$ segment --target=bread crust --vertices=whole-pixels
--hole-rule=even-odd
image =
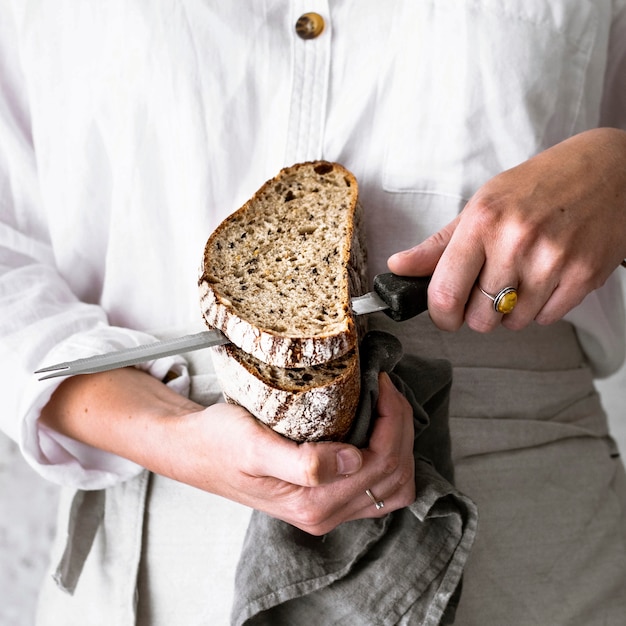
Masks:
[[[266,182],[249,201],[222,222],[210,237],[205,247],[200,276],[198,281],[202,314],[207,325],[220,330],[239,348],[266,363],[284,368],[305,367],[330,361],[337,358],[355,348],[358,341],[358,334],[351,308],[351,296],[363,294],[366,282],[364,269],[366,264],[362,230],[360,226],[361,208],[358,199],[358,188],[356,178],[340,164],[318,161],[297,164],[284,169],[274,178]],[[343,319],[337,321],[329,331],[301,336],[292,336],[252,323],[237,311],[230,299],[221,294],[210,271],[215,242],[220,238],[227,224],[245,219],[246,212],[263,199],[268,191],[285,179],[296,176],[304,170],[329,167],[340,172],[347,182],[345,197],[349,204],[347,229],[350,243],[342,252],[345,256],[340,260],[346,271],[338,282],[337,289],[342,302]]]
[[[341,440],[348,433],[358,407],[360,392],[360,376],[358,341],[363,322],[356,323],[351,307],[351,297],[364,293],[367,285],[366,266],[366,248],[356,178],[339,164],[318,161],[299,164],[282,170],[277,176],[264,184],[250,200],[218,226],[206,243],[199,282],[201,308],[206,324],[221,330],[233,343],[213,348],[213,358],[224,396],[230,402],[240,405],[277,432],[295,441]],[[250,249],[245,242],[258,241],[249,230],[255,207],[257,212],[254,224],[258,224],[258,213],[269,210],[266,195],[275,200],[272,190],[291,188],[302,172],[308,183],[314,181],[311,194],[319,184],[312,171],[320,176],[319,186],[328,184],[332,190],[317,205],[320,209],[317,215],[326,230],[340,235],[329,239],[337,244],[333,261],[324,277],[329,281],[326,291],[315,293],[317,284],[304,290],[304,297],[325,309],[325,299],[338,297],[327,308],[333,312],[332,319],[323,318],[323,332],[305,334],[278,332],[270,327],[265,317],[257,315],[256,323],[247,318],[241,303],[236,308],[227,295],[234,285],[223,280],[229,268],[237,279],[233,293],[243,285],[245,290],[240,300],[250,307],[260,300],[246,299],[256,275],[263,292],[267,291],[261,258],[252,264],[248,259]],[[321,263],[330,253],[319,245],[319,239],[311,237],[308,261]],[[251,273],[242,272],[228,256],[229,264],[223,263],[223,256],[240,253]],[[294,214],[279,203],[275,209],[282,219],[290,220]],[[297,300],[301,285],[296,281],[290,295]],[[340,208],[327,209],[329,197],[339,202]],[[302,194],[302,206],[307,206],[309,187]],[[293,240],[279,240],[281,246],[289,248]],[[295,267],[301,273],[294,272],[300,279],[303,267]]]
[[[229,303],[219,296],[204,280],[199,284],[203,315],[207,326],[221,330],[233,344],[264,362],[278,367],[291,368],[305,367],[323,363],[336,359],[355,347],[356,334],[351,314],[346,311],[346,321],[344,330],[332,335],[325,334],[308,337],[290,337],[278,334],[268,329],[259,328],[243,319],[231,310]]]
[[[348,359],[346,369],[331,381],[317,386],[314,379],[309,387],[300,391],[287,390],[259,377],[250,365],[238,357],[238,350],[233,344],[213,348],[213,358],[216,369],[219,373],[222,390],[227,401],[243,406],[258,419],[277,432],[297,442],[328,440],[342,440],[348,433],[358,406],[360,393],[360,372],[358,354]]]

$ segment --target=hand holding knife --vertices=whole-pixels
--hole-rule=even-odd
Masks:
[[[193,334],[112,352],[60,363],[39,369],[34,374],[47,374],[38,380],[71,375],[95,373],[129,366],[155,359],[196,350],[229,343],[229,339],[220,330],[212,329]],[[395,321],[407,320],[427,310],[427,290],[431,277],[405,277],[386,273],[377,275],[373,280],[374,291],[352,299],[352,307],[354,315],[361,315],[379,311],[383,311]]]

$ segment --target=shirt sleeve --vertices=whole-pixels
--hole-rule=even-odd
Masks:
[[[0,0],[0,375],[3,409],[0,413],[0,428],[19,445],[24,457],[39,474],[54,482],[83,489],[103,488],[137,474],[141,469],[130,461],[72,440],[48,429],[39,423],[40,412],[63,379],[39,381],[33,372],[40,367],[62,361],[133,346],[153,340],[151,336],[141,332],[109,326],[105,312],[96,304],[81,302],[56,270],[54,254],[48,235],[45,207],[41,197],[37,174],[37,158],[29,114],[26,85],[20,68],[19,49],[15,18],[6,0]],[[161,379],[172,369],[181,375],[170,384],[182,394],[188,392],[188,377],[183,358],[171,357],[144,364],[143,369]]]

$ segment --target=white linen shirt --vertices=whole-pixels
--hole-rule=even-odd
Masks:
[[[201,325],[196,281],[204,244],[211,231],[283,166],[318,157],[341,162],[356,174],[366,215],[370,275],[386,270],[386,257],[419,242],[451,220],[484,181],[570,135],[602,124],[626,128],[626,1],[516,0],[436,0],[381,2],[377,0],[267,0],[263,2],[179,0],[111,0],[96,3],[77,0],[0,0],[0,318],[2,399],[1,428],[18,442],[29,463],[50,480],[81,488],[100,489],[136,474],[140,467],[46,430],[36,419],[60,380],[39,382],[32,372],[40,366],[150,341],[152,331]],[[624,354],[624,320],[618,282],[612,279],[569,315],[598,373],[607,374],[619,366]],[[320,37],[300,40],[293,25],[307,11],[319,12],[326,25]],[[172,384],[185,393],[184,361],[169,357],[144,366],[158,378],[174,367],[184,374]],[[410,324],[399,331],[411,343]]]

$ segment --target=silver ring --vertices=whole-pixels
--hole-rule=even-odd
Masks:
[[[382,500],[377,500],[370,489],[366,489],[365,493],[366,493],[371,500],[375,506],[378,511],[384,507],[384,501]]]
[[[494,296],[488,293],[479,285],[477,285],[481,293],[493,301],[493,307],[496,313],[507,314],[511,313],[517,304],[517,289],[511,286],[505,288],[501,290]]]

